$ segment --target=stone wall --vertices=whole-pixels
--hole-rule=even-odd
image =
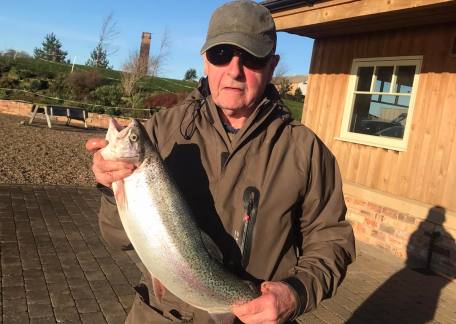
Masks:
[[[15,101],[9,100],[0,100],[0,113],[10,114],[15,115],[27,117],[27,122],[31,115],[32,109],[33,104],[28,102]],[[110,116],[102,114],[92,113],[88,113],[87,123],[89,127],[108,128]],[[121,125],[125,126],[129,123],[130,119],[116,117],[116,119]],[[57,116],[51,118],[51,124],[53,120],[54,121],[61,122],[66,122],[67,118],[65,117]],[[71,120],[71,124],[80,126],[84,127],[84,122],[76,120]],[[36,118],[42,118],[44,115],[38,116],[38,113]]]

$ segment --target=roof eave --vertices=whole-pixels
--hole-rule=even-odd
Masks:
[[[272,13],[273,13],[293,7],[300,6],[303,4],[310,6],[311,6],[317,1],[315,0],[266,0],[259,3],[264,6]]]

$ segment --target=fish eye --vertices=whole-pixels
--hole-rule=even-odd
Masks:
[[[133,142],[136,142],[138,138],[139,137],[135,134],[130,134],[130,135],[129,139]]]

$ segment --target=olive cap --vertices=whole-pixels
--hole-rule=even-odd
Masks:
[[[212,16],[210,21],[205,43],[200,52],[202,54],[212,47],[223,44],[234,45],[257,57],[265,57],[276,50],[276,28],[272,17],[268,9],[261,5],[249,0],[236,0],[223,5],[216,9]]]

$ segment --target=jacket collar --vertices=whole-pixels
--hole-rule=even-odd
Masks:
[[[205,77],[200,79],[198,87],[198,97],[203,98],[206,104],[206,117],[215,128],[219,134],[229,146],[233,149],[238,146],[242,145],[245,140],[273,114],[285,121],[291,120],[291,115],[289,110],[283,103],[277,90],[274,85],[270,84],[267,86],[263,97],[256,106],[251,116],[247,120],[243,127],[238,132],[233,143],[230,142],[222,123],[217,106],[216,106],[212,100],[208,83],[207,77]]]

